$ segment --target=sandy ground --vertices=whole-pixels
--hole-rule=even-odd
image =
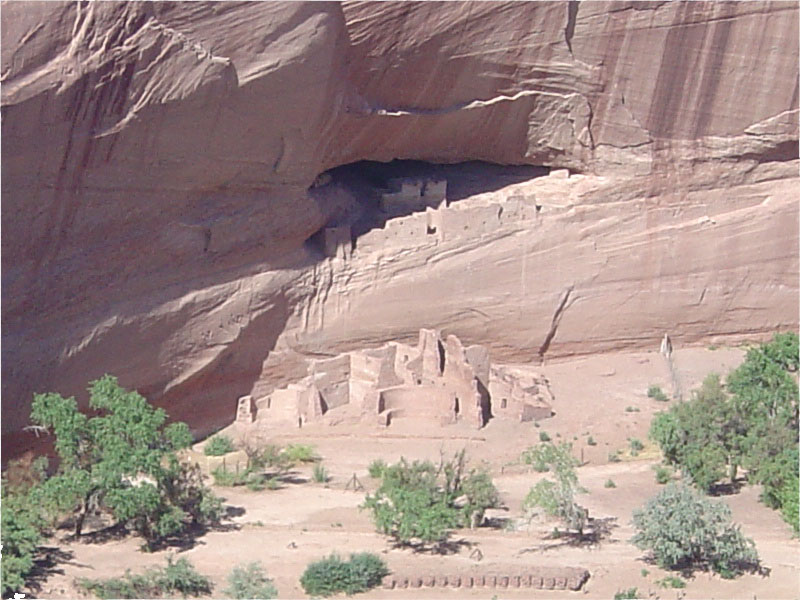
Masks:
[[[549,377],[555,398],[555,416],[536,425],[493,422],[478,431],[457,425],[441,428],[399,419],[386,431],[366,426],[309,427],[292,432],[276,432],[275,443],[312,443],[332,476],[326,485],[311,483],[311,467],[298,468],[296,481],[274,491],[251,492],[243,488],[217,490],[235,510],[235,530],[208,532],[187,549],[177,549],[215,582],[215,597],[224,597],[225,579],[234,565],[259,560],[275,580],[281,598],[305,597],[298,581],[307,563],[333,552],[373,551],[381,554],[393,571],[411,574],[504,570],[530,565],[576,566],[587,568],[592,575],[582,592],[500,589],[470,589],[372,590],[363,598],[533,598],[565,597],[612,598],[618,590],[637,587],[642,597],[794,599],[799,597],[800,545],[778,514],[759,504],[757,487],[721,499],[729,504],[744,533],[754,539],[769,576],[746,575],[730,582],[700,572],[688,581],[685,590],[661,589],[655,582],[667,573],[646,562],[643,553],[630,544],[632,512],[660,490],[652,472],[658,456],[649,446],[637,457],[627,456],[628,438],[645,439],[651,416],[668,405],[646,397],[647,385],[657,384],[670,394],[671,378],[664,359],[656,352],[615,354],[571,360],[534,368]],[[366,494],[343,489],[354,473],[369,491],[377,485],[367,474],[367,465],[377,457],[392,463],[401,457],[437,460],[441,452],[452,453],[465,447],[473,462],[487,461],[508,510],[493,513],[500,518],[518,518],[524,496],[541,475],[528,472],[516,462],[521,451],[538,440],[543,430],[555,441],[570,441],[585,464],[577,470],[581,483],[589,492],[578,497],[593,517],[614,519],[610,535],[597,546],[572,548],[544,538],[556,523],[536,522],[511,531],[500,527],[457,531],[452,538],[466,543],[455,555],[435,556],[392,548],[386,538],[375,533],[368,514],[358,509]],[[75,597],[75,577],[107,577],[165,562],[169,550],[148,554],[139,551],[140,540],[132,537],[95,544],[59,542],[59,547],[70,555],[43,583],[37,597]],[[682,390],[694,388],[709,371],[727,373],[744,356],[741,348],[710,349],[676,350],[674,360]],[[609,453],[622,449],[621,462],[608,462]],[[484,557],[479,562],[470,558],[471,550],[478,547]],[[609,478],[617,487],[604,487]]]

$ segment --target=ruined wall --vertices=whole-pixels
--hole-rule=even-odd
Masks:
[[[325,409],[330,410],[349,403],[351,368],[351,358],[348,353],[331,359],[312,360],[309,366],[309,375],[313,383],[319,391]]]

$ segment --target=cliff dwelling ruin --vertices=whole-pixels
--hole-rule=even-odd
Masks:
[[[348,352],[332,358],[309,361],[307,377],[258,399],[246,395],[238,400],[236,423],[238,428],[262,430],[275,428],[300,427],[309,422],[340,423],[365,421],[388,427],[394,419],[419,419],[443,425],[462,422],[481,429],[492,417],[523,422],[547,418],[552,415],[552,398],[546,378],[539,376],[518,376],[506,367],[491,365],[487,347],[480,345],[464,346],[456,336],[450,335],[444,339],[438,330],[421,329],[416,347],[394,341],[375,349]]]

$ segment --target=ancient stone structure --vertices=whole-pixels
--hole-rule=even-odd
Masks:
[[[522,570],[506,571],[473,571],[469,573],[444,573],[434,574],[430,573],[418,574],[392,573],[382,579],[382,588],[387,589],[397,589],[431,587],[469,588],[473,587],[502,588],[525,588],[579,591],[591,576],[587,569],[572,567],[536,567]]]
[[[446,192],[447,184],[446,180],[425,180],[405,178],[389,180],[389,190],[381,194],[381,209],[390,215],[405,214],[409,212],[420,211],[429,208],[437,209],[446,203]]]
[[[550,392],[544,377],[518,376],[506,369],[490,365],[488,349],[479,345],[465,347],[455,335],[443,339],[439,331],[421,329],[416,347],[394,341],[376,349],[349,352],[332,358],[310,361],[306,377],[255,401],[256,413],[252,419],[250,395],[239,399],[236,424],[243,428],[300,427],[306,422],[326,419],[331,424],[344,420],[369,420],[387,426],[396,418],[415,418],[445,425],[462,420],[480,429],[492,417],[524,421],[546,418],[552,415]]]

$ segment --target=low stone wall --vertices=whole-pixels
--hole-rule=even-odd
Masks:
[[[579,591],[590,576],[588,570],[574,567],[536,567],[514,572],[491,571],[485,572],[437,574],[429,573],[410,575],[400,573],[387,575],[383,580],[382,585],[384,589],[400,589],[430,587],[468,588],[475,587],[498,588],[524,588]]]

